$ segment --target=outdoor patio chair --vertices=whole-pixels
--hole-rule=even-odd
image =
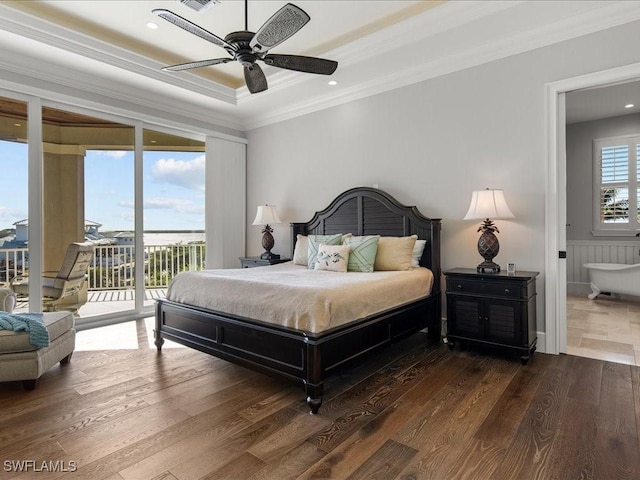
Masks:
[[[75,242],[68,246],[62,266],[58,272],[43,272],[43,311],[50,312],[61,310],[77,311],[81,304],[69,303],[69,298],[80,291],[85,280],[94,254],[94,248],[91,244]],[[23,274],[12,279],[9,286],[15,293],[19,300],[28,297],[29,277]]]

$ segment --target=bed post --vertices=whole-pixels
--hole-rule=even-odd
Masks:
[[[164,340],[161,335],[161,328],[163,315],[161,302],[156,301],[156,311],[155,322],[154,339],[155,337],[154,343],[157,348],[157,351],[160,352],[163,344]]]
[[[442,311],[440,293],[438,293],[433,299],[432,303],[429,307],[430,311],[428,315],[431,320],[428,326],[427,335],[428,340],[436,344],[442,343]]]
[[[436,298],[432,308],[431,316],[433,325],[430,325],[428,329],[428,338],[435,343],[440,343],[442,334],[442,302],[441,279],[441,223],[441,219],[430,219],[429,246],[430,251],[429,266],[434,275],[434,284],[432,290],[432,294]]]
[[[305,337],[307,363],[306,367],[307,371],[307,376],[304,382],[305,386],[306,402],[310,409],[310,414],[317,414],[322,403],[323,386],[322,373],[322,357],[320,347],[316,344],[309,343],[308,337]]]

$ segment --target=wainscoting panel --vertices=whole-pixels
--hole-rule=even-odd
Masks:
[[[631,264],[640,263],[640,241],[589,241],[567,240],[567,289],[569,293],[581,293],[589,291],[589,278],[588,271],[583,265],[586,263],[608,263]]]

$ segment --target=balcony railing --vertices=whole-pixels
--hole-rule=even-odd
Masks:
[[[190,270],[204,270],[205,256],[205,243],[190,243],[188,244],[160,245],[144,245],[145,288],[162,288],[167,287],[171,279],[180,272]],[[134,256],[135,248],[131,246],[94,246],[94,259],[88,273],[88,290],[120,290],[135,287],[135,260]],[[27,273],[28,267],[28,255],[26,247],[13,249],[0,249],[0,283],[8,284],[10,280],[16,276]]]

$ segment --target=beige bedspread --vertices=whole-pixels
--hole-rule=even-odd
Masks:
[[[406,271],[384,271],[368,273],[352,272],[343,273],[314,270],[288,262],[276,265],[252,268],[211,270],[181,273],[174,278],[168,288],[167,299],[172,301],[276,324],[312,333],[316,333],[408,303],[428,295],[433,283],[432,271],[421,267]]]

